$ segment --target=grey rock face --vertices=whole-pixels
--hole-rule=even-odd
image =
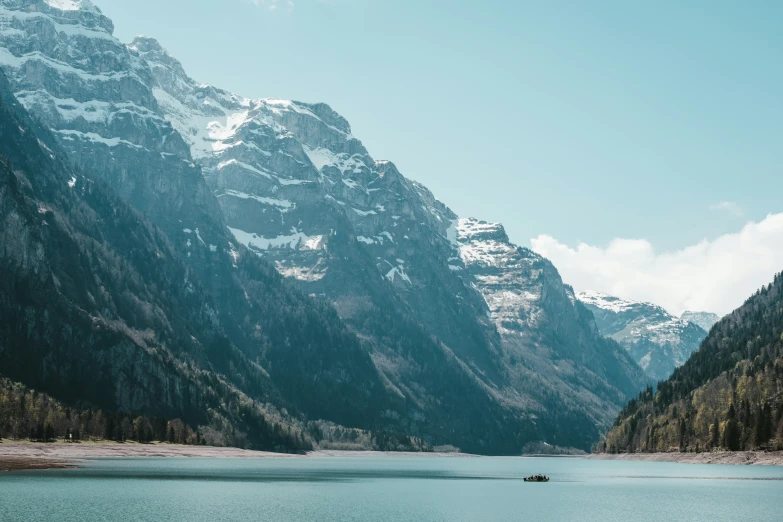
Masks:
[[[491,317],[502,340],[502,357],[513,391],[529,399],[535,397],[543,411],[558,407],[546,401],[546,396],[556,396],[567,407],[578,408],[587,401],[607,405],[635,392],[644,378],[636,365],[615,342],[602,340],[590,315],[575,298],[573,290],[563,283],[556,269],[549,261],[528,249],[518,247],[510,243],[502,225],[469,219],[460,219],[455,224],[459,259],[452,259],[452,269],[480,291],[486,300]],[[603,410],[589,410],[593,421],[598,424],[609,422],[611,408]]]
[[[3,0],[0,4],[0,64],[8,76],[19,101],[57,135],[72,161],[84,170],[106,179],[119,194],[163,229],[191,264],[203,273],[207,271],[220,255],[230,256],[231,248],[219,206],[204,181],[200,168],[191,161],[188,147],[165,118],[150,88],[155,77],[147,63],[112,36],[113,24],[90,1],[54,2],[23,0]]]
[[[130,46],[152,63],[158,84],[154,92],[169,120],[190,145],[195,160],[202,164],[236,239],[275,263],[279,271],[306,290],[335,304],[342,317],[361,330],[362,312],[370,309],[376,292],[390,294],[450,348],[500,402],[545,415],[544,390],[559,394],[577,411],[587,402],[591,420],[605,426],[626,396],[634,394],[644,377],[621,350],[603,343],[588,314],[580,315],[580,307],[549,261],[510,243],[501,226],[458,217],[423,186],[404,177],[390,161],[376,161],[351,133],[349,124],[326,105],[267,99],[253,100],[197,83],[183,74],[182,67],[153,41],[139,38]],[[358,257],[369,260],[368,271],[355,278],[349,270]],[[400,378],[396,362],[390,372],[392,382]],[[349,251],[335,237],[349,237]],[[376,354],[379,366],[385,367],[390,361]],[[551,363],[554,358],[566,360],[561,366]]]
[[[315,416],[331,415],[330,419],[340,423],[359,417],[374,420],[367,411],[372,403],[385,404],[378,373],[359,340],[350,336],[344,325],[332,320],[333,312],[313,305],[311,300],[285,285],[278,273],[236,242],[225,224],[222,211],[199,166],[192,161],[189,146],[167,120],[153,93],[156,82],[151,63],[112,36],[113,24],[89,1],[4,0],[0,1],[0,65],[9,77],[12,89],[23,106],[53,132],[69,160],[90,178],[103,179],[137,210],[162,229],[183,262],[192,269],[195,281],[207,291],[214,307],[213,321],[226,331],[231,341],[210,344],[209,351],[231,380],[256,399],[267,401],[285,394],[289,404]],[[233,368],[231,353],[240,348],[261,371],[269,375],[277,388],[248,381],[244,368]],[[299,350],[312,353],[306,361],[319,370],[314,376],[297,370]],[[337,406],[328,396],[341,388],[348,397]],[[341,358],[332,354],[339,345]],[[290,330],[278,328],[284,321]]]
[[[597,292],[581,292],[577,296],[593,313],[601,333],[615,340],[625,347],[650,378],[658,381],[667,379],[675,369],[684,364],[693,352],[697,350],[708,333],[698,325],[673,316],[660,307],[652,304],[630,301]]]
[[[239,443],[250,426],[256,431],[260,424],[245,421],[267,409],[257,403],[245,403],[249,409],[238,413],[236,399],[242,394],[211,371],[209,347],[226,340],[209,297],[192,279],[190,271],[182,264],[161,231],[151,225],[103,183],[87,178],[61,160],[65,155],[52,135],[24,111],[11,91],[6,77],[0,72],[0,236],[0,371],[3,375],[54,394],[71,403],[87,403],[102,409],[184,418],[200,426],[211,425],[234,443]],[[242,369],[245,379],[268,383],[266,378],[237,352],[223,354],[226,361]],[[247,443],[265,445],[261,437],[251,435]]]
[[[707,332],[709,332],[714,325],[722,318],[716,314],[707,312],[700,312],[686,311],[681,315],[681,319],[683,320],[697,325]]]
[[[465,287],[457,276],[449,272],[447,259],[453,255],[453,248],[444,235],[455,216],[421,186],[403,177],[391,162],[376,162],[352,134],[349,124],[327,106],[269,99],[251,100],[196,82],[184,75],[181,66],[150,39],[138,38],[129,46],[150,62],[158,83],[154,92],[168,119],[190,145],[194,159],[199,162],[224,211],[229,226],[237,240],[275,263],[280,273],[299,282],[305,291],[329,299],[347,319],[361,311],[361,303],[367,301],[366,288],[346,280],[345,256],[367,255],[375,267],[374,284],[396,293],[424,319],[451,347],[469,357],[470,346],[487,346],[484,303],[477,291]],[[334,237],[341,234],[349,236],[360,254],[335,252]],[[460,307],[451,304],[454,295],[461,295]],[[434,292],[428,290],[433,282],[437,282]]]
[[[332,306],[362,340],[388,393],[403,405],[382,414],[408,431],[448,442],[447,436],[472,438],[478,449],[492,445],[491,437],[506,436],[504,451],[541,438],[560,445],[588,447],[628,398],[641,388],[645,376],[621,348],[601,337],[592,319],[548,261],[510,243],[501,226],[461,219],[420,184],[404,177],[390,161],[376,161],[352,134],[349,123],[327,105],[271,99],[249,99],[190,79],[179,62],[151,38],[138,38],[125,47],[111,36],[112,24],[86,0],[72,10],[53,9],[44,1],[1,0],[0,63],[9,73],[18,99],[56,133],[72,161],[102,177],[161,228],[214,295],[225,322],[237,321],[229,332],[240,332],[236,344],[274,369],[282,366],[257,344],[273,345],[254,326],[255,313],[270,306],[256,284],[233,267],[248,249],[274,265],[279,273],[306,293]],[[304,388],[279,377],[285,394]],[[481,441],[468,434],[492,425]],[[333,374],[350,380],[349,367]]]

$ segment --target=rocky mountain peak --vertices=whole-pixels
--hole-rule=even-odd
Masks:
[[[582,291],[577,293],[577,298],[585,304],[590,305],[617,313],[627,312],[635,308],[639,308],[645,306],[655,307],[656,305],[628,300],[597,291]]]
[[[376,160],[374,164],[378,177],[382,179],[386,184],[396,181],[402,180],[403,177],[396,165],[392,162],[387,160]]]
[[[187,79],[187,75],[181,63],[176,59],[154,38],[141,35],[136,37],[127,47],[136,52],[145,59],[152,67],[161,66],[169,68],[175,77],[181,79]]]
[[[52,131],[72,161],[87,172],[102,177],[124,198],[164,230],[176,246],[183,251],[188,264],[210,273],[218,258],[230,256],[230,241],[217,200],[206,185],[200,168],[193,163],[188,145],[164,117],[152,89],[157,62],[148,61],[112,36],[113,23],[89,2],[4,0],[0,13],[8,29],[0,30],[0,62],[20,103]],[[138,39],[136,44],[155,50],[154,41]]]
[[[84,29],[98,31],[112,35],[114,30],[113,22],[107,17],[89,0],[0,0],[0,26],[10,22],[6,9],[25,13],[27,18],[34,18],[38,16],[48,16],[58,25],[54,28],[59,32],[73,33],[76,26],[82,26]]]
[[[708,312],[702,312],[686,311],[681,315],[681,319],[698,325],[708,333],[711,329],[721,318],[716,314]]]
[[[498,223],[493,223],[473,218],[464,218],[459,220],[457,227],[460,242],[487,241],[495,241],[508,243],[509,239],[502,224]]]
[[[167,51],[162,46],[157,39],[143,35],[137,35],[129,45],[129,47],[140,52],[149,53],[151,52],[156,53],[164,53],[169,56]]]
[[[294,101],[295,104],[301,107],[307,108],[328,125],[332,126],[347,135],[351,135],[351,128],[349,123],[345,118],[335,111],[326,103],[307,103]]]

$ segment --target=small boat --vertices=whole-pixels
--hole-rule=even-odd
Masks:
[[[532,475],[534,476],[523,478],[524,482],[547,482],[551,479],[548,479],[550,478],[543,475]]]

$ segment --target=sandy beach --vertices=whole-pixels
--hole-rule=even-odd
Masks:
[[[718,464],[783,466],[783,452],[779,451],[773,452],[717,452],[695,453],[681,453],[677,452],[665,453],[639,454],[593,454],[584,458],[598,460],[632,460],[654,462],[669,462],[695,464]]]

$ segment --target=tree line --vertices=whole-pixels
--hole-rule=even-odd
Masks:
[[[212,424],[195,430],[180,419],[167,420],[163,418],[106,411],[98,409],[69,407],[47,395],[0,376],[0,439],[21,440],[44,443],[61,440],[74,442],[87,441],[132,441],[141,443],[166,442],[175,444],[249,447],[277,452],[306,451],[314,449],[314,440],[321,449],[398,451],[427,452],[433,448],[421,438],[383,431],[370,431],[345,427],[326,421],[306,421],[300,430],[265,417],[248,404],[234,405],[237,415],[243,418],[249,429],[247,433],[239,432],[224,418],[225,425]]]
[[[4,378],[0,378],[0,439],[27,440],[38,442],[53,442],[57,440],[68,440],[76,442],[84,440],[125,441],[134,441],[147,444],[154,441],[194,445],[206,443],[200,434],[180,419],[167,420],[162,418],[142,416],[98,410],[68,407],[46,395]]]
[[[650,386],[622,410],[613,427],[596,449],[603,452],[623,452],[783,450],[783,274],[778,274],[773,283],[760,289],[743,306],[715,325],[697,352],[667,380],[659,383],[655,391]]]

